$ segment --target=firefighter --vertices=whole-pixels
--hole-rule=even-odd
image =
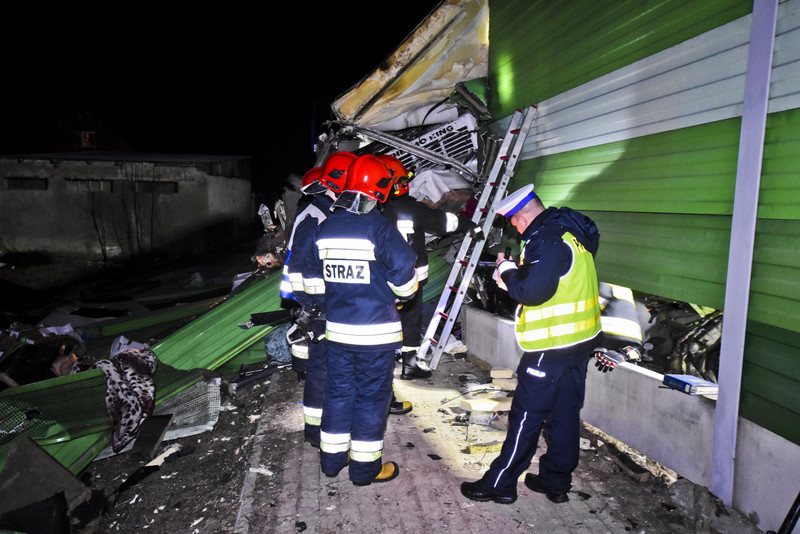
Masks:
[[[401,379],[428,378],[432,373],[426,363],[417,357],[421,344],[422,336],[423,288],[428,278],[428,257],[426,245],[426,234],[441,235],[471,231],[474,238],[480,235],[481,230],[470,219],[439,209],[432,208],[409,195],[409,183],[413,175],[407,171],[400,160],[390,155],[378,156],[394,174],[397,180],[393,193],[384,205],[382,211],[385,216],[398,227],[401,233],[417,254],[416,266],[420,289],[414,297],[403,304],[400,313],[403,329],[403,344],[400,355],[402,366]]]
[[[385,166],[375,155],[362,155],[349,167],[346,190],[337,198],[333,211],[317,231],[312,252],[303,269],[305,292],[325,315],[316,319],[318,329],[323,320],[328,350],[328,370],[323,401],[320,453],[321,471],[333,478],[348,464],[350,481],[360,486],[393,480],[399,473],[396,462],[382,462],[383,436],[387,421],[387,413],[391,399],[395,352],[402,344],[402,329],[396,304],[413,296],[418,287],[415,265],[416,255],[397,229],[375,207],[386,201],[395,182]]]
[[[314,167],[306,173],[301,184],[301,198],[287,247],[288,251],[280,291],[281,298],[297,301],[303,291],[302,268],[306,256],[312,248],[314,234],[318,226],[327,218],[337,194],[341,193],[346,183],[346,170],[357,157],[352,153],[338,152],[329,156],[322,167]],[[286,334],[290,347],[293,369],[305,377],[303,399],[304,439],[315,447],[319,447],[324,382],[327,371],[327,353],[325,339],[309,340],[307,335],[296,335],[298,323]]]
[[[580,411],[584,398],[587,367],[601,332],[598,284],[594,261],[599,242],[598,228],[589,218],[569,208],[545,208],[529,184],[496,204],[495,212],[508,219],[519,232],[523,242],[518,263],[499,256],[497,262],[498,285],[519,303],[515,315],[515,336],[523,353],[516,371],[518,380],[509,414],[507,434],[500,453],[480,480],[461,484],[461,494],[472,500],[511,504],[517,499],[517,480],[531,463],[542,430],[548,443],[547,452],[540,457],[538,475],[527,473],[524,484],[533,491],[545,494],[551,502],[562,503],[569,500],[572,472],[579,461]]]

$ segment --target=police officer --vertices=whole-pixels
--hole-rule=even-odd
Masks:
[[[432,373],[426,363],[417,358],[422,338],[423,287],[428,280],[428,257],[426,245],[426,234],[441,235],[464,232],[470,230],[477,236],[481,230],[470,219],[439,209],[432,208],[409,195],[409,183],[412,177],[399,159],[390,155],[378,156],[395,176],[397,181],[392,195],[383,206],[382,211],[385,216],[398,227],[401,233],[417,254],[416,266],[420,289],[414,297],[403,304],[400,313],[403,329],[403,345],[401,351],[402,371],[399,377],[404,380],[430,377]]]
[[[328,372],[325,384],[321,425],[320,463],[322,472],[333,478],[349,463],[349,478],[356,486],[392,480],[400,473],[395,462],[382,463],[383,439],[391,397],[395,352],[402,344],[402,329],[396,303],[413,296],[418,287],[415,265],[416,255],[400,233],[375,207],[387,199],[395,182],[385,166],[375,155],[362,155],[349,168],[346,188],[334,204],[334,210],[317,230],[313,250],[304,267],[303,274],[305,290],[315,304],[325,310],[325,333],[328,349]]]
[[[539,474],[526,474],[525,485],[531,490],[544,494],[554,503],[566,503],[571,485],[571,475],[578,463],[580,431],[580,411],[584,398],[587,367],[600,333],[600,309],[598,301],[598,284],[593,257],[599,244],[599,234],[596,226],[589,218],[569,208],[545,208],[529,184],[498,202],[495,212],[505,216],[519,232],[523,241],[519,263],[498,257],[498,284],[519,304],[515,314],[516,339],[523,352],[517,370],[518,383],[509,413],[508,432],[499,455],[481,479],[461,484],[461,494],[472,500],[511,504],[517,499],[517,479],[528,467],[535,453],[540,434],[543,430],[549,447],[539,460]]]

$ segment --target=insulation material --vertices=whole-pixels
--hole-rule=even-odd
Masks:
[[[379,67],[332,104],[332,110],[339,120],[370,126],[378,125],[408,112],[448,99],[457,83],[485,77],[488,72],[488,42],[489,10],[487,0],[445,0],[382,64],[385,68]]]
[[[410,183],[410,189],[409,194],[418,200],[423,201],[428,201],[434,205],[438,204],[442,199],[443,195],[452,191],[461,190],[468,190],[472,191],[472,184],[455,172],[447,169],[427,169],[416,175]]]

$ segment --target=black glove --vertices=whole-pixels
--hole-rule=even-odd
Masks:
[[[467,231],[467,235],[474,240],[477,241],[485,237],[483,231],[482,227],[478,226],[472,228]]]
[[[325,331],[325,314],[318,306],[314,305],[309,309],[300,309],[296,314],[295,323],[299,329],[305,333],[312,342],[318,342],[324,337]]]
[[[626,361],[626,356],[618,352],[599,347],[594,349],[594,356],[596,360],[595,364],[598,370],[604,373],[612,371],[618,364]]]

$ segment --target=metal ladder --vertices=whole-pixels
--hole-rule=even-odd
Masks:
[[[428,350],[434,347],[429,365],[431,369],[436,369],[445,345],[457,317],[478,262],[495,217],[494,206],[503,198],[508,183],[513,176],[516,164],[536,112],[536,106],[531,106],[524,111],[516,110],[511,119],[496,158],[488,175],[472,219],[477,226],[483,218],[481,226],[484,238],[476,240],[469,235],[465,235],[434,313],[424,336],[417,355],[419,361],[427,361]],[[441,319],[445,319],[445,323],[440,331]]]

